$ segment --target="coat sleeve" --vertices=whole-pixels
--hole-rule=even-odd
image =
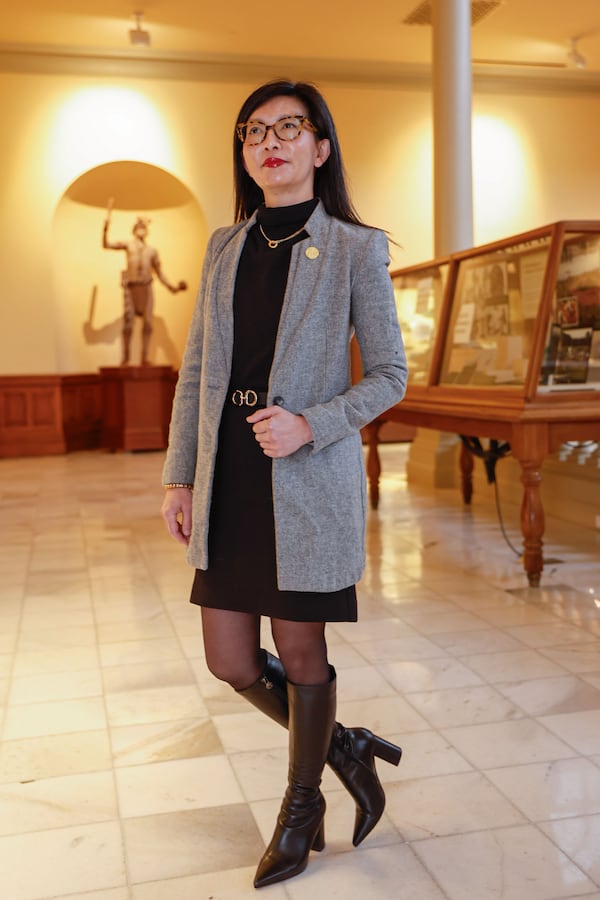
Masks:
[[[363,368],[362,379],[344,392],[323,403],[302,411],[313,432],[313,452],[317,452],[327,446],[355,432],[401,400],[405,394],[408,372],[404,347],[397,316],[392,282],[388,269],[389,257],[387,236],[381,231],[373,229],[357,254],[352,267],[351,292],[351,323],[354,328],[360,350]]]
[[[204,261],[200,287],[198,293],[190,326],[174,398],[170,425],[168,447],[162,477],[162,483],[194,483],[196,466],[198,443],[199,397],[205,317],[205,306],[208,293],[208,283],[217,244],[218,232],[214,233],[209,242]]]

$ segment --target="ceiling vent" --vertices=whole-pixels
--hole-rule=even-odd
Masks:
[[[403,24],[410,25],[432,25],[432,4],[431,0],[423,0],[403,19]],[[472,0],[471,5],[471,25],[474,26],[480,22],[483,18],[491,13],[501,6],[504,0]]]

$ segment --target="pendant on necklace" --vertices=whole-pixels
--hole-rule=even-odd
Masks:
[[[300,234],[304,231],[304,226],[303,226],[291,234],[283,238],[277,240],[273,239],[270,239],[263,229],[262,224],[259,223],[259,230],[265,240],[267,244],[270,249],[275,249],[282,243],[292,239]]]

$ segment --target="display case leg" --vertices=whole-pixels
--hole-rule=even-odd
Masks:
[[[520,516],[524,550],[523,557],[523,564],[531,587],[538,587],[543,569],[543,543],[542,538],[545,526],[545,519],[540,490],[541,480],[541,460],[519,460],[521,467],[521,479],[524,489]]]
[[[379,502],[379,483],[381,471],[381,464],[378,451],[379,437],[379,432],[383,422],[375,420],[363,428],[363,437],[368,447],[366,466],[370,503],[372,509],[377,510]]]

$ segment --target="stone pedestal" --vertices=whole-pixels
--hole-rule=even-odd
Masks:
[[[123,450],[151,450],[166,449],[172,403],[177,377],[176,371],[171,366],[118,366],[100,368],[103,412],[102,447],[112,451]]]

